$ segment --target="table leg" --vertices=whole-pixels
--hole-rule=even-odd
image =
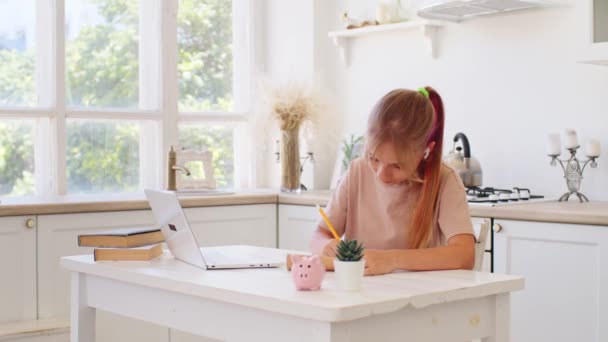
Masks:
[[[95,309],[87,305],[86,296],[86,276],[78,272],[72,272],[71,279],[71,339],[70,337],[71,342],[95,342]]]
[[[495,323],[494,336],[487,337],[482,339],[482,342],[510,342],[510,293],[500,294],[495,296],[496,306]]]

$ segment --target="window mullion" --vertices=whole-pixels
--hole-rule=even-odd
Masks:
[[[47,0],[36,0],[36,60],[35,64],[36,94],[38,99],[37,104],[38,107],[47,108],[54,106],[55,102],[52,90],[54,86],[53,81],[54,62],[53,53],[53,36],[52,38],[54,13],[52,3]]]
[[[262,5],[259,1],[233,0],[233,54],[234,76],[233,83],[235,107],[235,111],[248,113],[247,118],[251,118],[252,102],[252,94],[254,87],[252,74],[256,71],[257,55],[256,47],[259,26],[254,18],[259,17],[253,13],[256,5],[258,9]],[[252,187],[256,185],[255,179],[256,175],[255,164],[255,153],[253,141],[254,137],[253,129],[255,120],[245,120],[248,121],[235,127],[234,147],[235,169],[234,179],[236,188]]]
[[[53,34],[54,12],[53,3],[47,0],[38,0],[35,2],[36,22],[36,41],[35,72],[37,103],[37,107],[48,108],[54,107],[55,102],[53,89],[54,87],[54,81]],[[51,149],[49,144],[51,132],[51,117],[55,116],[54,108],[52,108],[49,117],[37,119],[35,124],[34,155],[36,195],[41,196],[45,196],[50,194],[52,190],[52,171]]]
[[[251,84],[250,73],[250,62],[252,61],[251,50],[251,38],[253,30],[252,20],[250,19],[251,7],[250,1],[242,1],[234,0],[232,5],[233,27],[233,74],[234,108],[236,112],[248,111],[251,102],[249,97]]]
[[[178,141],[178,78],[177,61],[178,57],[177,34],[177,22],[178,0],[167,0],[162,1],[161,32],[161,41],[162,46],[161,61],[162,107],[164,115],[162,125],[162,137],[161,141],[162,155],[161,161],[163,166],[167,164],[167,153],[172,145],[177,145]],[[165,171],[162,176],[164,188],[167,184],[167,175]],[[161,170],[167,169],[161,166]]]
[[[67,133],[66,129],[65,96],[65,0],[55,0],[53,36],[54,46],[54,89],[56,114],[52,123],[52,150],[53,164],[52,171],[53,193],[60,195],[66,194],[67,190],[66,167],[66,141]]]
[[[38,196],[46,196],[51,194],[52,187],[53,181],[52,183],[50,168],[47,166],[52,165],[51,156],[49,146],[51,131],[51,118],[38,118],[36,123],[34,147],[34,155],[36,194]]]
[[[158,111],[160,104],[161,52],[160,27],[159,23],[162,14],[161,7],[161,0],[148,0],[140,5],[139,32],[140,37],[139,44],[139,103],[140,109]],[[160,147],[159,140],[160,135],[158,121],[154,122],[141,122],[141,129],[139,149],[140,161],[140,188],[159,188],[162,179],[160,163],[161,156],[159,152]]]

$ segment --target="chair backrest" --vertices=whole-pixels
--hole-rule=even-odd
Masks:
[[[475,265],[473,270],[478,271],[482,270],[486,246],[488,235],[490,228],[490,219],[478,219],[476,218],[472,220],[476,239],[475,250]]]

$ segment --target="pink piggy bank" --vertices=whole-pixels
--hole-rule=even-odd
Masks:
[[[319,256],[315,255],[310,257],[306,256],[299,256],[296,255],[292,256],[292,264],[293,262],[291,273],[296,289],[300,291],[305,290],[310,290],[315,291],[320,289],[326,270]]]

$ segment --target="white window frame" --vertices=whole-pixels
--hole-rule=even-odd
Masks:
[[[73,118],[97,120],[136,121],[140,124],[140,187],[165,188],[167,184],[166,166],[168,149],[178,143],[178,127],[180,123],[219,124],[234,127],[234,154],[235,164],[234,185],[236,189],[252,186],[251,147],[249,134],[251,122],[251,95],[253,87],[252,77],[254,70],[254,5],[249,0],[233,0],[233,87],[235,107],[231,112],[178,112],[177,29],[178,0],[140,0],[139,108],[135,110],[67,107],[65,97],[65,0],[36,0],[37,43],[36,62],[36,85],[39,106],[18,108],[0,107],[0,119],[36,119],[35,150],[35,161],[36,195],[65,195],[67,191],[66,162],[66,121]],[[146,56],[145,64],[140,56]]]

